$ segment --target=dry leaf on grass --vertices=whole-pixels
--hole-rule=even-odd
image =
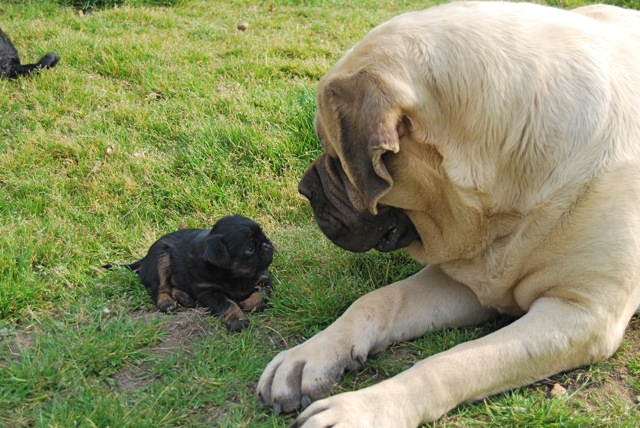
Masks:
[[[92,169],[87,175],[85,179],[88,180],[96,173],[99,171],[103,163],[101,162],[103,161],[97,161]]]
[[[562,386],[558,383],[555,383],[550,393],[551,397],[557,398],[563,396],[567,394],[567,390]]]

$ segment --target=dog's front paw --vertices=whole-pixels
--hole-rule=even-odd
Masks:
[[[249,326],[250,321],[240,308],[234,303],[232,303],[225,312],[220,314],[223,322],[229,331],[234,332],[238,332],[244,329]]]
[[[173,299],[167,296],[160,296],[156,303],[156,307],[162,312],[166,313],[170,313],[175,312],[178,308],[178,303]]]
[[[325,331],[300,345],[277,355],[266,368],[259,381],[257,389],[258,395],[263,403],[273,407],[274,411],[290,412],[299,407],[305,408],[314,401],[326,395],[329,390],[336,382],[346,369],[353,369],[362,367],[368,354],[345,341],[333,336],[327,335]]]
[[[301,413],[292,427],[300,428],[313,427],[331,427],[335,426],[357,428],[388,427],[416,427],[420,421],[413,420],[411,411],[407,411],[402,407],[410,403],[402,402],[391,384],[386,386],[375,385],[362,390],[340,394],[314,402],[305,411]]]
[[[246,317],[242,318],[236,316],[232,316],[224,319],[223,322],[228,330],[232,332],[238,332],[244,329],[249,326],[250,322]]]

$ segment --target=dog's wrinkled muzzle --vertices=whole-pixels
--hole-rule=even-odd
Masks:
[[[323,154],[308,169],[299,184],[298,191],[310,201],[317,224],[325,235],[335,244],[346,250],[354,252],[365,252],[371,249],[387,252],[406,247],[419,238],[415,228],[403,210],[387,206],[379,206],[377,215],[371,214],[363,202],[354,196],[355,192],[347,178],[338,160]]]

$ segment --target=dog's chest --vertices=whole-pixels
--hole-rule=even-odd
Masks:
[[[481,252],[470,259],[460,259],[440,264],[443,271],[453,278],[469,287],[476,295],[481,304],[488,307],[492,307],[503,313],[518,316],[524,314],[525,308],[520,307],[514,296],[514,290],[522,268],[522,261],[509,257],[510,247],[508,240],[498,240]]]

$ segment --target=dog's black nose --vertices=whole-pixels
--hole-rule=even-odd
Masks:
[[[301,181],[298,186],[298,192],[304,196],[310,201],[311,201],[314,195],[312,190],[308,189],[304,184],[304,181]]]
[[[274,251],[273,250],[273,246],[271,244],[267,243],[263,243],[262,246],[263,251],[270,252]]]
[[[315,161],[307,170],[300,181],[298,185],[298,192],[307,198],[311,202],[316,195],[316,191],[319,189],[321,194],[322,182],[318,171],[316,167]]]

